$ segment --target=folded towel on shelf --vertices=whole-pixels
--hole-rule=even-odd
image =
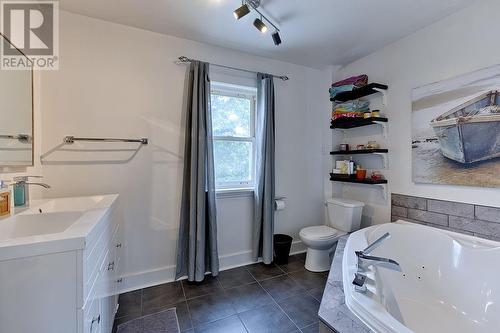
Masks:
[[[340,81],[334,82],[329,90],[331,99],[334,99],[339,93],[349,91],[353,91],[353,90],[364,86],[368,84],[368,76],[363,74],[358,76],[353,76],[346,79]]]
[[[333,109],[332,114],[332,120],[336,120],[342,118],[350,118],[363,117],[363,112],[370,111],[369,106],[369,101],[354,100],[356,101],[352,101],[336,105]]]
[[[368,84],[368,76],[365,74],[362,75],[350,77],[340,81],[334,82],[331,87],[338,87],[347,85],[351,85],[357,88],[364,86]]]
[[[351,111],[368,111],[369,109],[369,101],[356,100],[348,102],[335,105],[335,109]]]
[[[342,85],[344,86],[340,86],[334,87],[332,86],[329,90],[330,96],[331,98],[335,98],[339,93],[348,91],[352,91],[355,87],[354,85]]]
[[[345,118],[362,118],[363,116],[363,112],[349,112],[333,111],[332,114],[332,121]]]

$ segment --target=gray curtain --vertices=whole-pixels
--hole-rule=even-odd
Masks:
[[[273,76],[259,73],[257,76],[257,97],[256,132],[256,188],[254,194],[255,213],[254,217],[255,219],[253,229],[253,245],[252,252],[254,261],[261,256],[265,264],[270,264],[273,260],[274,209],[275,191],[275,112],[274,89]]]
[[[206,272],[211,272],[214,276],[218,275],[219,267],[217,245],[217,229],[215,191],[215,179],[211,119],[210,96],[209,63],[194,61],[190,65],[188,76],[186,98],[186,125],[183,182],[176,274],[176,279],[187,275],[189,281],[199,282],[203,280]]]

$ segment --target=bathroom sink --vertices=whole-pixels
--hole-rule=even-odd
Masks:
[[[86,242],[100,236],[98,226],[105,222],[105,216],[115,209],[118,196],[116,193],[109,195],[103,195],[80,197],[73,197],[37,200],[32,200],[29,207],[17,209],[14,215],[0,220],[0,261],[66,251],[84,249]]]
[[[52,199],[45,201],[35,201],[35,205],[32,210],[44,213],[59,212],[83,212],[94,209],[98,209],[103,207],[102,203],[106,200],[102,200],[107,196],[89,196],[87,197],[73,197]]]
[[[16,215],[0,223],[0,241],[4,240],[31,236],[51,234],[64,232],[83,215],[82,212],[50,212],[52,213],[22,214]]]

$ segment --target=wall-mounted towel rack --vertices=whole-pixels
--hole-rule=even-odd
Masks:
[[[65,136],[62,142],[57,145],[46,152],[40,155],[40,160],[42,164],[66,165],[80,165],[103,164],[122,164],[130,162],[138,153],[142,149],[143,145],[148,145],[149,141],[148,138],[133,139],[111,138],[89,138],[83,137]],[[139,145],[133,147],[124,148],[119,145],[114,147],[106,146],[102,148],[81,146],[83,147],[64,148],[65,146],[74,144],[77,141],[123,143],[138,143]],[[129,152],[132,154],[127,157],[119,156],[118,158],[104,159],[102,158],[103,154],[108,154],[113,153],[114,155]],[[48,157],[58,152],[69,154],[77,154],[79,153],[84,154],[80,159],[77,155],[64,155],[58,159],[49,159]]]
[[[136,143],[140,143],[146,145],[148,144],[148,138],[132,139],[110,138],[86,138],[70,136],[66,136],[63,140],[64,143],[71,144],[75,142],[76,141],[83,141],[104,142],[119,142]]]
[[[30,141],[30,136],[26,134],[20,134],[16,135],[0,135],[0,139],[8,139],[17,140],[21,142],[26,143]]]

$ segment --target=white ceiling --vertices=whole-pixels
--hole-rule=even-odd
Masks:
[[[264,36],[253,27],[252,22],[256,16],[253,12],[236,22],[231,12],[241,4],[241,0],[60,0],[61,9],[113,22],[250,53],[317,68],[327,65],[341,65],[349,63],[379,49],[479,0],[289,0],[262,0],[261,9],[279,25],[283,42],[280,46],[275,47],[269,34]]]

